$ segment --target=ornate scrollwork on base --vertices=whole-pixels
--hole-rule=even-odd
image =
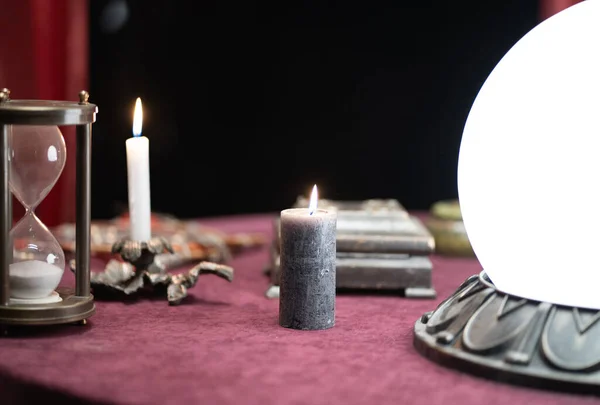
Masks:
[[[433,311],[425,314],[414,324],[414,344],[417,350],[425,356],[441,364],[501,381],[550,389],[600,394],[600,311],[555,305],[521,298],[498,291],[483,272],[469,278],[448,298]]]

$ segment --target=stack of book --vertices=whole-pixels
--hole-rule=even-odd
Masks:
[[[343,201],[319,200],[319,209],[337,210],[337,232],[336,245],[337,251],[336,274],[337,290],[396,291],[407,297],[424,298],[435,298],[436,293],[432,285],[432,263],[429,256],[436,250],[434,238],[418,218],[408,213],[397,200],[388,200],[375,199],[362,201]],[[279,297],[279,218],[275,218],[273,223],[275,236],[271,246],[270,260],[266,269],[272,284],[266,293],[267,297],[274,298]],[[293,207],[308,207],[309,200],[300,196]]]

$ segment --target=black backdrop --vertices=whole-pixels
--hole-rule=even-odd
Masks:
[[[127,207],[127,185],[125,141],[130,136],[135,98],[141,96],[144,107],[144,134],[150,139],[152,210],[190,217],[277,211],[290,206],[298,194],[307,193],[315,182],[322,197],[337,199],[398,198],[408,209],[426,209],[436,200],[456,197],[456,168],[461,132],[470,107],[483,81],[506,51],[539,21],[537,0],[454,2],[281,1],[277,2],[225,1],[92,0],[91,5],[91,100],[100,107],[93,140],[93,217],[111,217]]]

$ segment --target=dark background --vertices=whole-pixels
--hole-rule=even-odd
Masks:
[[[91,101],[99,106],[98,122],[94,125],[93,216],[100,219],[113,216],[127,208],[127,181],[125,141],[130,136],[135,98],[141,96],[144,107],[144,133],[150,140],[152,210],[188,217],[276,211],[289,207],[299,194],[307,194],[315,182],[323,198],[340,199],[396,198],[409,209],[426,209],[437,200],[456,197],[456,166],[462,129],[474,97],[495,65],[514,43],[539,22],[537,0],[449,2],[285,1],[276,2],[220,1],[95,0],[91,2]]]

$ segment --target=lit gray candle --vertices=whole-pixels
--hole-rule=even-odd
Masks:
[[[311,197],[311,202],[308,208],[298,208],[282,210],[280,220],[280,291],[279,322],[282,327],[305,330],[314,330],[332,328],[335,323],[336,265],[336,211],[317,210],[317,190],[315,185]]]

